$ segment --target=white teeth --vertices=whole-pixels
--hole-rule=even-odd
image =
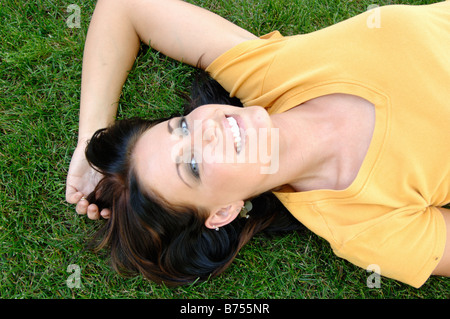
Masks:
[[[239,127],[236,120],[232,117],[227,117],[228,123],[230,124],[232,135],[233,133],[234,141],[237,153],[239,153],[241,149],[241,139]]]

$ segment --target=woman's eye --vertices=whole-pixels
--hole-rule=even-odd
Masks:
[[[196,158],[192,158],[190,164],[190,169],[193,175],[197,178],[199,178],[199,168],[198,164],[195,159]]]
[[[181,117],[180,123],[180,127],[182,131],[182,134],[186,136],[189,135],[189,131],[187,123],[185,119],[185,117]]]
[[[200,178],[199,166],[194,157],[192,155],[190,162],[188,163],[189,167],[189,169],[194,177],[198,179],[199,178]],[[188,136],[190,134],[188,125],[186,120],[184,116],[183,115],[180,119],[179,126],[183,135],[186,136]]]

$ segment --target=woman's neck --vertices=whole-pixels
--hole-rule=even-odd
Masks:
[[[273,182],[282,185],[289,185],[297,191],[304,191],[320,189],[346,189],[356,177],[369,146],[373,131],[375,113],[371,103],[361,98],[349,95],[337,94],[332,94],[309,101],[286,112],[271,116],[274,127],[279,128],[279,170],[273,177]]]
[[[305,191],[314,189],[334,187],[334,182],[333,176],[336,176],[336,169],[337,144],[338,140],[336,130],[334,126],[334,121],[330,121],[322,112],[317,112],[307,105],[303,105],[294,108],[284,113],[274,115],[272,119],[274,126],[279,128],[279,174],[277,177],[280,181],[283,180],[282,184],[291,186],[297,191]]]

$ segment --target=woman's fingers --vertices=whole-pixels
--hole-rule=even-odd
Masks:
[[[79,202],[83,196],[84,195],[80,192],[74,187],[69,185],[67,185],[66,192],[66,201],[71,204],[75,204]]]
[[[83,215],[87,214],[87,210],[89,205],[89,203],[85,198],[81,196],[76,205],[76,207],[75,209],[78,214]]]
[[[101,216],[105,219],[109,219],[110,217],[111,212],[110,211],[109,209],[103,209],[100,214],[101,214]]]
[[[87,208],[87,214],[88,218],[94,220],[98,220],[100,217],[99,209],[98,209],[97,205],[93,204],[90,204]]]
[[[89,219],[96,220],[100,218],[100,216],[97,205],[93,204],[89,204],[89,203],[83,196],[78,202],[76,206],[76,212],[81,215],[87,215]]]
[[[89,202],[83,197],[81,197],[76,206],[76,212],[81,215],[87,215],[89,219],[93,220],[97,220],[101,217],[106,219],[110,218],[111,213],[109,209],[104,209],[100,212],[97,205],[93,204],[89,204]]]

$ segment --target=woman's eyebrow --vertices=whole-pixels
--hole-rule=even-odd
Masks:
[[[180,162],[179,164],[177,161],[176,166],[177,173],[179,177],[183,182],[185,184],[190,188],[192,188],[192,186],[187,183],[183,178],[181,175],[179,167],[180,167]]]
[[[179,170],[180,164],[177,160],[176,165],[176,170],[179,177],[183,182],[185,184],[190,188],[192,188],[192,186],[187,183],[183,178],[181,175],[180,168]],[[167,126],[169,134],[172,134],[174,129],[171,127],[170,123],[172,120],[172,119],[167,121]]]
[[[170,123],[172,119],[167,121],[168,130],[169,134],[172,134],[173,130],[173,129],[170,125]]]

